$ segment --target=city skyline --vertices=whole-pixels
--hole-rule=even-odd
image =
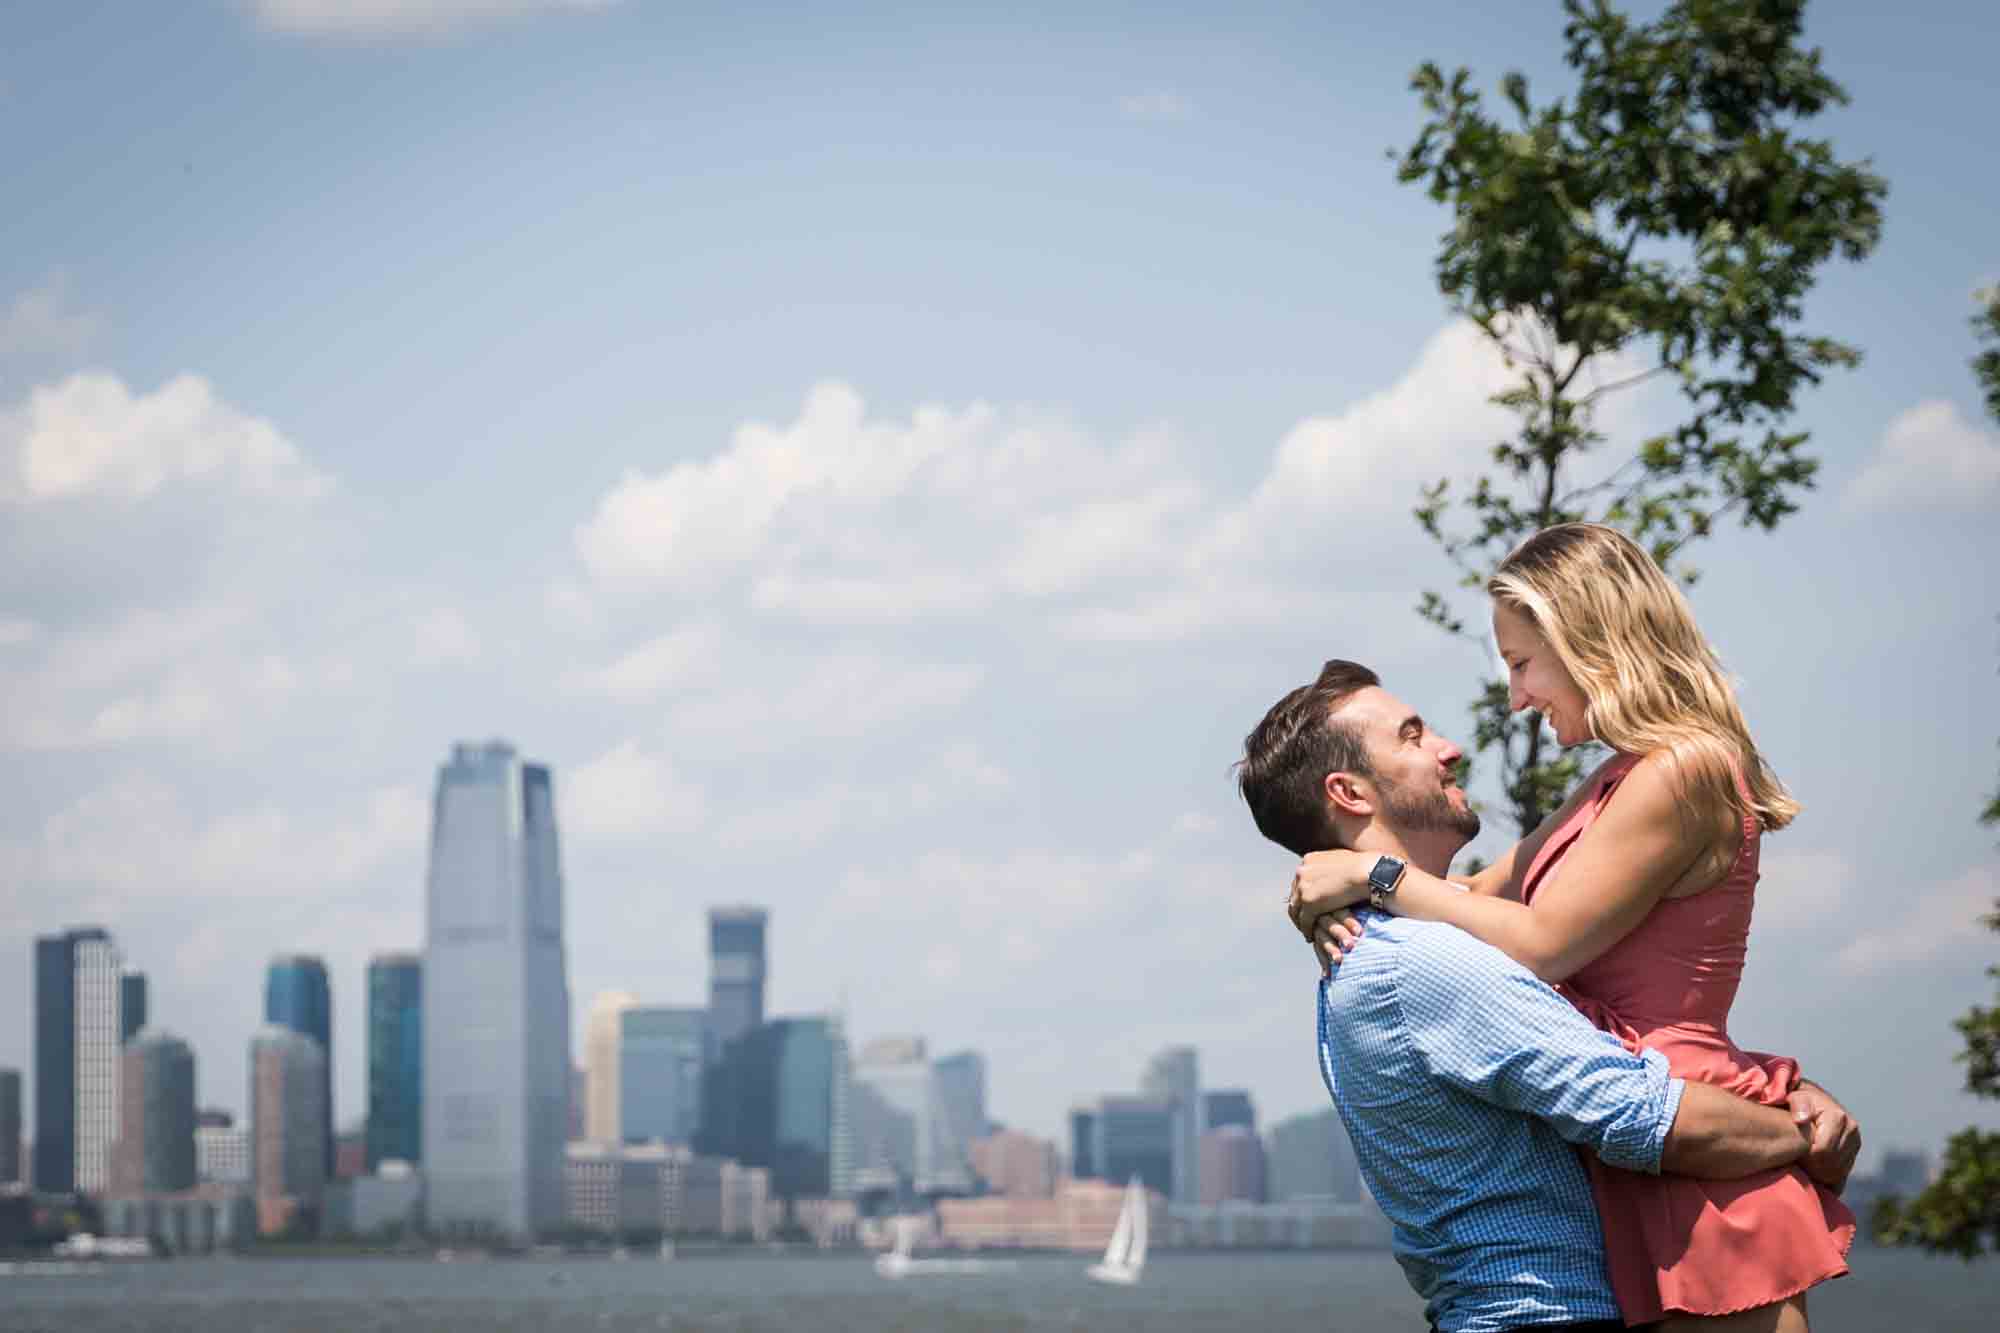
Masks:
[[[1562,95],[1560,23],[1430,1],[1362,17],[1330,6],[1251,4],[1237,11],[857,12],[850,33],[626,1],[423,30],[336,31],[270,20],[278,5],[115,6],[87,0],[11,13],[3,95],[19,208],[0,267],[0,616],[0,977],[27,1006],[34,937],[99,921],[149,979],[148,1009],[194,1047],[209,1099],[246,1111],[233,1076],[259,1016],[260,967],[277,950],[323,957],[333,986],[336,1130],[362,1117],[367,957],[422,947],[431,765],[453,738],[504,733],[559,772],[575,1049],[588,996],[621,987],[658,1004],[702,1003],[710,905],[765,906],[770,1014],[843,1013],[856,1040],[921,1029],[936,1050],[985,1054],[993,1119],[1059,1140],[1073,1099],[1139,1084],[1146,1052],[1195,1047],[1204,1082],[1245,1089],[1276,1119],[1326,1105],[1311,1051],[1315,968],[1279,908],[1292,860],[1255,837],[1227,774],[1248,727],[1331,655],[1362,659],[1457,740],[1487,655],[1440,640],[1411,608],[1454,573],[1409,516],[1426,483],[1474,474],[1512,421],[1486,399],[1505,379],[1438,297],[1432,265],[1448,217],[1388,161],[1424,118],[1406,83],[1420,61],[1466,66],[1489,97],[1508,68]],[[1735,1036],[1794,1057],[1856,1112],[1870,1144],[1929,1149],[1994,1113],[1962,1096],[1953,1017],[1990,999],[1991,937],[1970,924],[2000,890],[2000,854],[1974,817],[1997,782],[2000,630],[1977,570],[1992,567],[2000,440],[1971,379],[1970,291],[2000,278],[1990,234],[2000,182],[1960,169],[1985,147],[1986,11],[1926,0],[1906,20],[1815,2],[1806,33],[1853,100],[1814,124],[1889,180],[1884,240],[1866,264],[1828,267],[1804,322],[1865,352],[1800,400],[1819,484],[1772,534],[1723,525],[1696,549],[1695,611],[1738,683],[1749,726],[1805,813],[1769,843]],[[1606,461],[1678,416],[1671,391],[1604,415]],[[1507,838],[1492,765],[1475,773],[1490,857]],[[0,1065],[32,1072],[32,1033],[0,1024]]]

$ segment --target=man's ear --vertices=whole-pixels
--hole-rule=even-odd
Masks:
[[[1345,771],[1334,771],[1326,775],[1323,781],[1323,794],[1335,812],[1363,819],[1370,817],[1376,812],[1373,785],[1366,779]]]

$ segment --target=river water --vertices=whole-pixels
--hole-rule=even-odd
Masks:
[[[413,1259],[206,1259],[90,1265],[28,1273],[22,1265],[0,1274],[0,1328],[10,1333],[431,1333],[638,1333],[642,1330],[723,1331],[1116,1330],[1324,1329],[1345,1333],[1403,1333],[1423,1330],[1420,1308],[1387,1252],[1244,1254],[1156,1252],[1139,1287],[1107,1288],[1084,1279],[1085,1260],[1034,1256],[1009,1272],[884,1281],[863,1256],[690,1256],[673,1261],[552,1258],[439,1263]],[[2000,1327],[2000,1260],[1972,1266],[1900,1252],[1861,1250],[1852,1276],[1820,1288],[1810,1300],[1814,1333],[1991,1333]]]

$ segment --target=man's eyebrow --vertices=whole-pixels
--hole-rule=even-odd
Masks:
[[[1420,734],[1425,729],[1425,725],[1420,715],[1412,714],[1401,723],[1398,730],[1399,735],[1406,734],[1414,730]]]

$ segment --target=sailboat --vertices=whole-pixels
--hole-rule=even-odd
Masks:
[[[1131,1286],[1138,1281],[1145,1263],[1148,1243],[1148,1213],[1145,1189],[1135,1175],[1129,1182],[1118,1219],[1101,1261],[1087,1269],[1088,1276],[1096,1281]]]
[[[974,1274],[1008,1270],[1016,1267],[1012,1260],[953,1259],[941,1258],[916,1259],[911,1256],[917,1219],[905,1216],[894,1218],[896,1235],[894,1248],[888,1253],[878,1256],[875,1261],[876,1272],[882,1277],[894,1279],[909,1277]]]

